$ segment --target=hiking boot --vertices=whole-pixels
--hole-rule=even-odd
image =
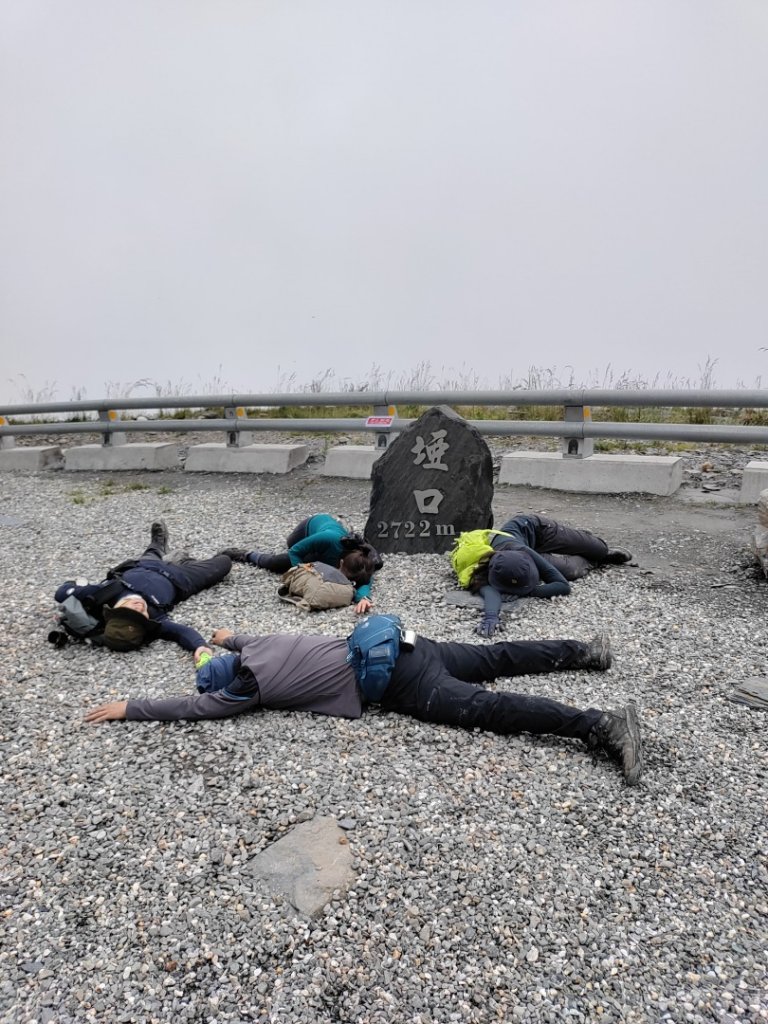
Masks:
[[[163,520],[157,520],[151,524],[151,541],[152,545],[165,552],[167,548],[169,537],[167,526]]]
[[[612,564],[616,565],[625,564],[631,561],[633,557],[631,553],[625,549],[617,548],[611,548],[608,551],[604,560],[604,564]]]
[[[245,549],[232,547],[223,549],[219,553],[227,556],[234,562],[243,563],[247,563],[248,561],[249,550]]]
[[[584,651],[577,655],[568,667],[572,669],[584,669],[596,671],[607,671],[612,665],[612,653],[610,645],[610,639],[607,633],[603,633],[587,643],[583,645]]]
[[[629,702],[623,709],[605,712],[590,732],[587,743],[592,749],[599,748],[620,765],[627,785],[632,786],[637,784],[642,773],[642,752],[640,728],[635,705]]]

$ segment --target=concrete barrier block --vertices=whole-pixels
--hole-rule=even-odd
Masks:
[[[191,472],[260,473],[285,474],[306,462],[310,451],[309,446],[304,444],[254,444],[237,448],[218,443],[204,443],[190,447],[184,469]]]
[[[668,496],[676,492],[682,483],[683,463],[681,458],[673,456],[649,456],[629,454],[613,455],[595,455],[581,459],[562,457],[559,453],[541,452],[514,452],[502,457],[499,478],[499,484],[521,485],[587,493],[643,493]]]
[[[757,504],[762,490],[768,488],[768,462],[753,460],[748,463],[743,472],[739,502],[745,504]]]
[[[64,469],[70,471],[107,471],[111,472],[130,471],[155,471],[179,468],[179,447],[176,443],[162,442],[152,443],[132,443],[122,444],[114,447],[92,444],[73,447],[64,450]]]
[[[11,471],[34,472],[61,465],[62,451],[59,445],[50,446],[35,446],[8,448],[0,450],[0,471]]]
[[[322,475],[356,479],[370,479],[372,468],[374,464],[386,449],[363,446],[341,445],[327,450]]]

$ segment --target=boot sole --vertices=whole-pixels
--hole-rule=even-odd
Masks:
[[[637,785],[642,774],[642,747],[639,722],[635,705],[631,703],[625,706],[627,729],[632,740],[635,756],[633,764],[628,767],[625,758],[622,765],[627,786]]]

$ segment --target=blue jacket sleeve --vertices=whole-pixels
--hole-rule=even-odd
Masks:
[[[73,596],[82,601],[83,599],[96,594],[105,585],[102,583],[94,584],[90,584],[82,586],[77,586],[75,581],[66,581],[59,586],[55,592],[54,596],[54,600],[59,603],[63,602],[68,596]]]
[[[484,602],[484,613],[487,615],[499,615],[502,607],[502,595],[494,587],[487,585],[479,590]]]
[[[168,617],[156,620],[160,627],[159,639],[175,642],[184,649],[193,652],[198,646],[205,646],[206,642],[199,632],[191,627],[175,622]]]
[[[530,548],[525,548],[535,562],[542,582],[533,589],[530,596],[538,598],[549,598],[557,596],[566,596],[571,593],[571,586],[562,574],[549,562],[537,552]]]

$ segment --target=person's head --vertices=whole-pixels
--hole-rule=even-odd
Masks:
[[[159,630],[158,624],[149,619],[146,601],[136,595],[132,595],[117,602],[113,608],[104,607],[105,627],[100,639],[102,644],[113,651],[126,652],[135,650],[156,637]]]
[[[515,549],[502,549],[490,557],[488,561],[488,583],[495,589],[501,593],[522,596],[530,594],[540,581],[540,576],[535,562],[527,551]]]
[[[113,606],[115,609],[122,608],[129,608],[137,612],[147,618],[149,618],[147,602],[144,598],[137,594],[130,594],[119,599]]]
[[[374,547],[358,534],[351,534],[341,540],[341,545],[344,552],[339,567],[343,574],[357,587],[370,583],[373,573],[381,568],[383,563],[379,554]]]
[[[349,552],[343,556],[339,564],[339,569],[355,586],[359,587],[369,583],[376,568],[375,560],[370,555],[359,549]]]

